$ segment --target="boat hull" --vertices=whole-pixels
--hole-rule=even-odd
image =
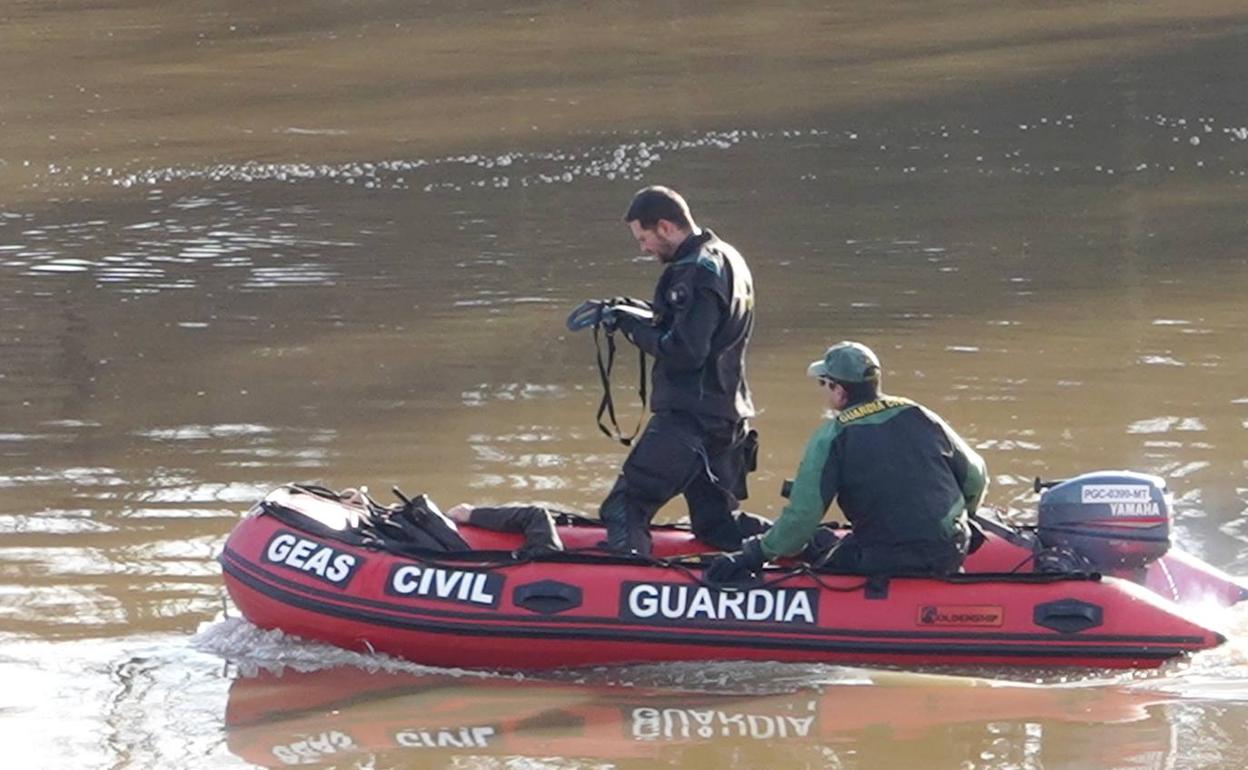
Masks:
[[[247,516],[229,537],[221,558],[226,585],[237,607],[251,623],[354,650],[377,650],[429,665],[497,669],[530,669],[683,660],[763,660],[880,665],[1002,665],[1108,667],[1152,667],[1177,656],[1216,646],[1224,638],[1188,617],[1180,607],[1140,585],[1112,577],[972,574],[945,579],[921,578],[865,579],[861,577],[768,570],[759,586],[740,591],[720,591],[700,583],[700,569],[687,563],[657,565],[569,554],[555,561],[524,562],[447,554],[425,562],[355,546],[306,531],[262,512]],[[655,534],[660,550],[697,549],[684,531],[664,530]],[[497,547],[501,536],[465,527],[462,534],[476,547]],[[601,529],[575,526],[564,541],[601,538]]]

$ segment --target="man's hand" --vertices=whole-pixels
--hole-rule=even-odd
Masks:
[[[705,581],[719,585],[728,585],[743,582],[755,576],[767,561],[762,549],[760,535],[745,540],[741,551],[723,554],[713,559],[704,573]]]

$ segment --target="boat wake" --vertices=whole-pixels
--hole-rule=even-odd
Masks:
[[[1197,698],[1234,698],[1232,683],[1248,693],[1248,633],[1235,644],[1236,655],[1221,648],[1161,671],[1142,672],[984,667],[928,667],[918,670],[887,669],[818,664],[749,661],[696,661],[554,669],[535,674],[507,673],[422,665],[382,653],[356,652],[272,630],[264,630],[239,617],[227,617],[203,624],[189,642],[194,649],[223,658],[236,669],[236,677],[249,678],[293,673],[298,675],[352,668],[372,674],[401,674],[447,678],[541,682],[580,686],[744,696],[768,696],[845,687],[1030,689],[1035,688],[1090,689],[1127,686],[1136,691]],[[1226,668],[1239,667],[1238,680],[1227,682]],[[1244,613],[1241,626],[1248,632],[1248,612]]]
[[[225,617],[210,623],[202,624],[190,641],[191,646],[198,651],[218,655],[236,667],[242,676],[251,677],[263,672],[279,674],[288,669],[303,673],[335,668],[352,667],[373,673],[435,674],[452,677],[497,678],[504,675],[466,669],[429,667],[381,653],[364,653],[351,651],[287,634],[277,629],[262,629],[241,618]]]
[[[1165,665],[1151,677],[1143,671],[1138,674],[1139,681],[1132,682],[1129,689],[1159,693],[1190,701],[1248,702],[1248,608],[1239,605],[1229,608],[1217,608],[1217,619],[1228,640],[1218,647],[1197,653],[1187,658]]]
[[[762,662],[684,662],[552,670],[543,672],[542,676],[426,666],[382,653],[356,652],[290,635],[276,629],[264,630],[239,617],[227,617],[203,624],[189,642],[199,652],[217,655],[236,667],[239,675],[246,678],[289,671],[305,673],[350,667],[371,673],[387,673],[487,679],[538,680],[597,686],[658,688],[688,692],[705,692],[758,695],[785,693],[825,686],[874,684],[882,672],[833,665]],[[906,674],[917,679],[924,675]]]

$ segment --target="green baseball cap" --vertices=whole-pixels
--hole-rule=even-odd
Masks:
[[[864,382],[870,380],[878,380],[880,368],[879,358],[869,348],[859,342],[843,341],[828,348],[823,357],[811,363],[807,370],[808,376],[829,378],[841,382]]]

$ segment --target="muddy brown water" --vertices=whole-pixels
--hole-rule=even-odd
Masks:
[[[630,667],[533,682],[431,671],[272,640],[226,618],[216,553],[238,515],[269,488],[291,480],[424,491],[440,502],[530,500],[593,511],[624,456],[592,424],[598,393],[590,340],[563,331],[564,314],[584,297],[648,293],[659,267],[637,256],[619,215],[642,184],[669,183],[687,193],[698,220],[743,250],[755,273],[760,318],[749,361],[764,449],[749,508],[772,515],[821,406],[803,368],[831,341],[860,338],[883,356],[887,389],[932,406],[983,452],[993,479],[990,502],[1027,516],[1031,478],[1124,467],[1163,475],[1176,496],[1175,543],[1228,571],[1248,574],[1248,346],[1244,296],[1248,281],[1248,102],[1239,75],[1248,68],[1248,14],[1241,3],[721,3],[705,7],[655,3],[149,3],[0,4],[0,644],[0,734],[26,767],[290,766],[381,767],[725,767],[1204,768],[1243,767],[1248,694],[1241,613],[1227,618],[1232,640],[1222,649],[1149,675],[1048,672],[869,672],[831,667]],[[344,685],[327,665],[387,669]],[[627,425],[635,418],[627,359],[619,394]],[[263,671],[297,664],[278,684]]]

